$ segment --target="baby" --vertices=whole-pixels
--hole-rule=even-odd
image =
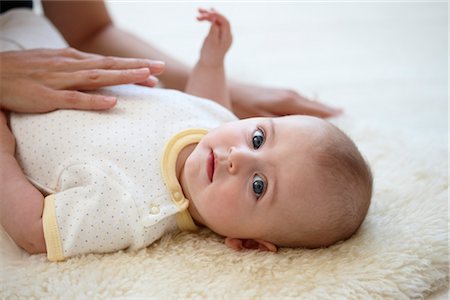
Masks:
[[[16,157],[28,179],[35,187],[16,190],[24,196],[20,203],[1,196],[1,224],[19,246],[31,253],[47,252],[49,260],[60,260],[83,253],[99,253],[146,247],[166,233],[175,230],[196,230],[197,226],[205,226],[225,237],[225,244],[234,249],[258,249],[276,252],[278,247],[325,247],[348,238],[357,230],[367,214],[372,192],[372,176],[369,168],[354,144],[343,132],[324,120],[305,116],[290,116],[278,118],[256,118],[239,120],[225,108],[231,108],[225,81],[224,58],[232,40],[229,24],[225,17],[215,11],[200,10],[199,20],[211,21],[210,31],[204,42],[199,60],[187,82],[186,94],[171,90],[151,89],[135,86],[120,86],[99,91],[105,94],[114,94],[120,100],[114,109],[104,112],[61,110],[47,114],[31,115],[11,114],[10,125],[17,142]],[[1,158],[3,174],[14,174],[14,164],[9,157],[14,154],[14,141],[9,138],[4,116],[2,121]],[[25,178],[18,177],[17,182],[26,185]]]

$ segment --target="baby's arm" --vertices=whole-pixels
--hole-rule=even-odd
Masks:
[[[227,87],[224,65],[224,61],[225,55],[230,47],[232,42],[232,37],[229,23],[227,19],[222,15],[213,10],[209,11],[199,8],[200,16],[196,18],[201,21],[206,20],[211,22],[211,28],[202,46],[200,58],[189,77],[185,91],[190,94],[206,98],[211,99],[231,110],[231,103]]]
[[[6,117],[4,112],[0,110],[0,182],[1,186],[0,203],[0,221],[5,230],[18,245],[30,253],[45,253],[46,249],[43,231],[42,222],[43,203],[44,199],[43,195],[28,181],[14,156],[15,148],[15,140],[7,125]]]

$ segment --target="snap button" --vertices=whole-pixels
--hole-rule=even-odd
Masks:
[[[178,192],[174,192],[173,194],[174,198],[176,201],[180,201],[181,199],[182,198],[180,193]]]
[[[155,205],[152,205],[150,209],[150,213],[154,215],[159,214],[160,210],[159,206]]]

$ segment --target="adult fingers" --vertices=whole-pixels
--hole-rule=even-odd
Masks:
[[[116,104],[117,100],[115,97],[99,95],[91,94],[75,91],[66,91],[48,90],[46,99],[47,103],[48,111],[59,109],[68,109],[91,110],[103,110],[108,109],[112,107]]]
[[[53,88],[58,89],[90,90],[92,90],[107,86],[143,82],[149,79],[150,73],[149,69],[145,68],[140,69],[126,70],[104,70],[100,69],[90,70],[84,70],[68,73],[61,73],[63,72],[56,73],[46,79],[47,85]]]
[[[82,70],[104,69],[105,70],[122,70],[131,69],[148,68],[153,75],[158,75],[164,72],[165,66],[165,62],[145,59],[126,58],[110,57],[102,57],[83,59],[78,59],[71,57],[66,57],[56,56],[47,61],[46,68],[53,71],[61,71],[66,72]]]
[[[58,49],[53,51],[57,51],[57,55],[79,59],[89,59],[100,58],[103,56],[101,55],[92,53],[88,53],[69,47],[68,48]]]
[[[83,60],[81,61],[87,63],[87,69],[117,69],[117,70],[142,68],[146,67],[150,69],[151,73],[154,75],[159,75],[164,71],[165,67],[165,63],[162,61],[146,59],[132,58],[125,58],[110,56],[105,56],[94,54],[82,52],[72,48],[63,49],[67,55],[76,58]]]
[[[127,58],[123,57],[107,56],[79,51],[73,48],[63,48],[65,49],[51,50],[46,51],[57,51],[63,57],[77,59],[78,61],[71,60],[71,65],[78,66],[78,69],[118,69],[116,70],[126,69],[149,68],[153,75],[159,75],[165,70],[165,64],[163,61],[140,58]]]
[[[40,57],[51,58],[47,62],[49,68],[56,70],[61,70],[68,71],[88,69],[112,69],[121,70],[128,69],[149,68],[151,73],[154,75],[159,75],[165,70],[165,63],[161,61],[155,60],[136,58],[126,58],[110,56],[105,56],[83,52],[72,48],[65,48],[63,49],[45,49],[29,50],[32,51],[38,51]]]
[[[108,57],[102,57],[99,58],[71,61],[71,68],[78,70],[98,69],[113,70],[122,70],[131,69],[148,68],[153,75],[159,75],[164,71],[165,67],[165,63],[161,61],[152,60],[144,59],[126,58]]]
[[[100,55],[93,54],[89,54],[84,52],[82,52],[73,48],[68,47],[66,48],[57,49],[39,48],[24,50],[20,51],[22,55],[26,56],[30,56],[30,54],[32,58],[34,56],[45,57],[57,57],[55,56],[69,57],[81,59],[87,58],[100,57]]]
[[[102,110],[112,108],[118,100],[114,97],[101,95],[89,94],[77,91],[57,90],[40,85],[30,85],[28,89],[22,91],[13,101],[10,105],[5,105],[5,109],[17,112],[34,113],[43,113],[53,111],[59,109],[72,109],[95,110]]]
[[[136,84],[149,87],[154,87],[158,84],[159,80],[155,77],[154,76],[150,76],[149,78],[144,81],[140,82],[137,82]]]

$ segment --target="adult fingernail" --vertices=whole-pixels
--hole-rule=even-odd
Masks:
[[[116,98],[114,97],[105,97],[102,99],[106,102],[111,103],[116,102]]]
[[[151,65],[152,67],[161,68],[165,67],[165,62],[161,61],[152,61]]]
[[[147,79],[156,85],[159,81],[158,78],[154,77],[155,76],[151,76]]]
[[[141,68],[137,69],[133,69],[129,71],[133,74],[143,76],[141,75],[147,74],[149,73],[149,69],[147,68]]]

